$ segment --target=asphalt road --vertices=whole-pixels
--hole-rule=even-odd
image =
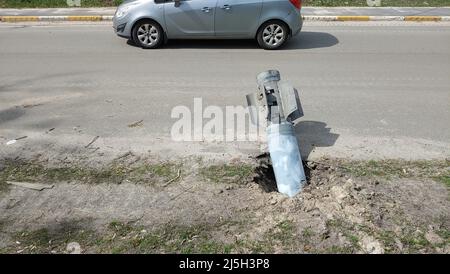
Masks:
[[[37,152],[70,153],[72,148],[86,145],[96,136],[100,137],[92,146],[102,151],[123,151],[128,150],[170,152],[181,155],[185,154],[235,152],[246,153],[246,148],[255,144],[226,143],[222,144],[197,144],[173,143],[170,139],[170,130],[175,120],[170,118],[172,107],[180,105],[193,106],[193,97],[202,97],[205,105],[245,105],[245,94],[256,91],[255,76],[266,69],[280,69],[283,79],[288,80],[300,90],[305,114],[297,130],[304,156],[308,157],[394,158],[423,159],[450,157],[450,25],[446,23],[334,23],[317,22],[306,25],[301,35],[291,40],[285,49],[277,51],[265,51],[256,47],[254,41],[172,41],[164,48],[156,50],[142,50],[115,36],[109,23],[32,25],[0,24],[0,154],[9,155]],[[29,136],[8,147],[6,141],[23,136]],[[126,125],[143,120],[142,126],[131,128]]]

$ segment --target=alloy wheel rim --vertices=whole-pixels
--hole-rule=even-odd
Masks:
[[[263,34],[263,40],[267,45],[272,46],[276,46],[283,42],[285,33],[283,29],[280,25],[276,24],[270,24],[264,29]]]
[[[137,34],[139,41],[143,44],[149,46],[151,46],[157,43],[159,39],[160,35],[158,29],[154,26],[150,24],[144,24],[139,27]]]

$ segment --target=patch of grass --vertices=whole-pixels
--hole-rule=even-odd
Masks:
[[[284,244],[286,244],[290,241],[295,237],[295,227],[292,221],[288,220],[285,220],[277,224],[276,229],[272,231],[271,239],[272,238],[280,241]]]
[[[109,229],[113,231],[119,236],[125,236],[130,233],[133,229],[134,228],[130,225],[126,223],[123,223],[119,221],[112,221],[108,226]]]
[[[440,229],[436,231],[436,234],[440,236],[444,241],[446,244],[450,244],[450,230],[448,229]]]
[[[60,253],[64,253],[68,243],[73,242],[78,242],[83,247],[96,245],[97,237],[96,233],[91,230],[83,228],[78,221],[76,221],[64,222],[55,227],[38,229],[30,231],[26,230],[19,232],[13,235],[14,240],[14,244],[1,250],[0,253],[13,253],[36,254]]]
[[[230,183],[241,184],[245,183],[250,180],[255,168],[248,164],[224,164],[222,165],[214,165],[206,167],[203,167],[200,171],[201,176],[206,179],[216,183]]]
[[[8,161],[4,164],[4,168],[0,172],[0,190],[7,189],[6,181],[16,181],[37,182],[41,181],[50,182],[58,182],[75,181],[87,183],[120,183],[126,179],[133,182],[138,182],[154,184],[171,180],[178,181],[180,178],[176,176],[181,171],[183,164],[173,162],[151,163],[142,163],[136,166],[130,167],[119,163],[115,163],[101,168],[81,167],[76,166],[56,167],[46,167],[39,163],[19,162]]]
[[[295,227],[292,221],[285,220],[280,222],[272,229],[265,234],[263,239],[257,241],[245,239],[228,242],[227,243],[213,239],[213,235],[219,231],[225,226],[236,225],[234,222],[223,222],[215,224],[205,224],[189,226],[182,226],[169,224],[145,233],[141,233],[142,227],[134,227],[130,231],[127,225],[119,222],[114,222],[108,227],[116,231],[120,231],[125,228],[126,233],[112,241],[107,244],[108,248],[102,250],[109,250],[113,253],[174,253],[191,254],[204,253],[208,254],[249,253],[272,253],[276,244],[287,251],[292,249],[296,242]]]
[[[440,176],[436,176],[434,179],[439,182],[443,183],[445,185],[449,188],[450,188],[450,175],[442,175]]]
[[[419,250],[432,248],[432,246],[425,237],[423,233],[417,233],[407,232],[400,237],[400,240],[405,247],[408,251],[410,253],[418,253]]]
[[[79,243],[81,247],[85,252],[101,253],[181,253],[185,254],[200,253],[230,253],[236,248],[236,244],[223,243],[212,239],[211,234],[217,227],[214,225],[202,224],[204,225],[187,226],[167,225],[148,231],[144,230],[142,226],[135,226],[117,221],[113,221],[108,225],[106,230],[101,233],[79,228],[62,229],[57,231],[52,231],[47,228],[44,228],[33,231],[23,231],[15,235],[14,240],[20,244],[16,243],[0,251],[4,253],[48,253],[54,252],[57,253],[64,253],[68,243],[74,241]]]
[[[384,246],[384,248],[386,253],[390,253],[397,249],[396,242],[396,234],[392,231],[387,230],[383,230],[378,233],[375,238],[380,241],[381,241]]]
[[[395,232],[388,230],[379,230],[374,234],[375,238],[381,241],[385,248],[386,253],[422,253],[422,250],[426,250],[426,253],[433,252],[435,247],[425,238],[425,232],[415,231],[414,229],[414,225],[406,223],[403,227],[403,231],[397,235]],[[403,249],[399,249],[397,242],[401,243]],[[439,231],[437,231],[437,232],[439,236]]]
[[[447,0],[388,0],[381,0],[382,6],[388,6],[409,7],[407,6],[416,7],[424,7],[445,6],[449,6],[450,4]],[[366,0],[304,0],[303,2],[304,6],[327,6],[331,7],[344,6],[368,6]]]
[[[309,243],[310,239],[314,236],[314,233],[311,228],[305,228],[302,232],[302,236],[303,240],[307,243]]]
[[[347,244],[342,246],[333,246],[326,251],[329,253],[354,253],[360,250],[359,237],[355,233],[355,228],[357,228],[353,224],[349,223],[342,219],[330,219],[326,221],[326,227],[332,231],[339,232],[347,239],[350,245]]]
[[[337,246],[335,245],[325,250],[324,253],[339,254],[351,254],[353,251],[351,247],[345,246]]]
[[[297,246],[298,238],[296,231],[295,225],[292,221],[288,220],[283,220],[278,223],[275,227],[266,232],[262,240],[258,241],[247,241],[245,247],[253,253],[273,253],[276,247],[286,253],[290,253],[294,252]]]
[[[447,184],[450,177],[450,160],[437,161],[414,161],[392,160],[388,160],[378,161],[372,160],[370,161],[355,161],[343,162],[340,164],[340,168],[349,173],[357,177],[379,177],[389,179],[393,177],[402,178],[428,178],[441,181]]]
[[[51,238],[51,237],[48,230],[46,229],[40,229],[35,231],[29,232],[22,232],[20,236],[21,241],[29,245],[29,244],[37,246],[45,246],[49,245]]]
[[[56,8],[56,7],[60,8],[64,8],[69,7],[66,0],[0,0],[0,8]],[[81,7],[103,7],[116,6],[122,3],[124,0],[81,0]],[[78,1],[70,1],[75,3]]]
[[[349,240],[351,244],[354,249],[358,249],[360,248],[359,244],[359,240],[358,236],[355,235],[351,233],[347,232],[348,233],[344,233],[344,236]]]
[[[335,228],[339,229],[346,228],[346,223],[341,219],[328,219],[326,222],[326,226],[329,228]]]
[[[158,176],[166,178],[170,178],[171,176],[175,177],[177,173],[177,169],[179,169],[180,165],[169,162],[170,163],[165,163],[150,165],[146,166],[150,172]]]
[[[224,224],[215,224],[217,225],[206,224],[190,226],[184,226],[168,224],[162,227],[147,232],[141,227],[134,227],[118,222],[114,222],[108,226],[114,230],[121,232],[121,236],[109,242],[109,249],[111,253],[170,253],[193,254],[201,253],[211,254],[220,253],[227,254],[232,252],[236,247],[236,243],[225,243],[211,239],[211,233]]]

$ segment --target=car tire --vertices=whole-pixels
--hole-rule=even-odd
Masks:
[[[259,46],[267,50],[273,50],[277,49],[281,47],[285,44],[288,39],[289,35],[289,29],[286,24],[280,21],[268,21],[261,26],[257,34],[257,41]]]
[[[160,47],[164,41],[164,34],[162,29],[159,24],[152,20],[142,20],[137,22],[133,28],[132,34],[132,38],[135,44],[145,49],[154,49]]]

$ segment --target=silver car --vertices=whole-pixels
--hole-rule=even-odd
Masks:
[[[256,39],[259,45],[265,49],[276,49],[282,46],[291,37],[298,34],[302,28],[301,7],[301,0],[128,0],[118,7],[113,20],[113,26],[117,35],[130,39],[143,48],[157,48],[169,39]]]

